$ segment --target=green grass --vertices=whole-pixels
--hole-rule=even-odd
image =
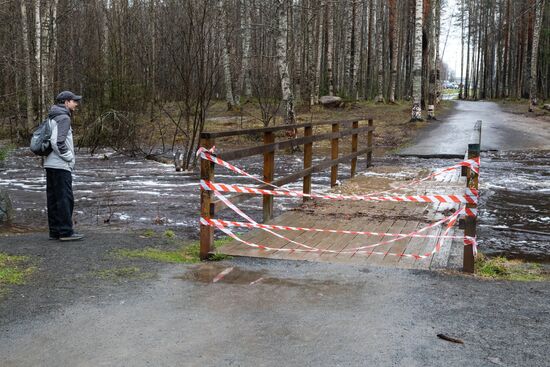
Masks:
[[[196,263],[200,261],[199,253],[200,251],[200,245],[197,241],[190,244],[182,246],[178,249],[174,250],[166,250],[157,248],[149,247],[142,249],[131,250],[129,249],[120,249],[114,252],[115,255],[121,257],[137,259],[145,259],[159,262],[172,263]],[[214,242],[215,249],[219,248],[230,241],[230,238],[222,238]],[[213,261],[220,261],[228,258],[226,255],[215,253],[209,259]]]
[[[155,231],[151,229],[148,229],[143,232],[141,236],[144,237],[145,237],[149,238],[154,236],[155,235]]]
[[[19,285],[24,284],[27,277],[35,271],[35,267],[28,265],[29,258],[25,256],[11,256],[0,252],[0,288],[6,285]]]
[[[175,232],[171,230],[167,230],[164,232],[164,236],[167,238],[175,238],[176,236]]]
[[[476,275],[487,278],[517,281],[546,281],[550,280],[550,274],[544,271],[543,267],[539,264],[526,262],[519,260],[509,260],[504,257],[500,257],[488,258],[481,254],[480,253],[476,259],[475,268]]]
[[[6,145],[0,146],[0,162],[4,161],[7,158],[10,153],[14,148],[13,146],[8,144],[9,145]]]

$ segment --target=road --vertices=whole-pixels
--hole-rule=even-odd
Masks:
[[[399,155],[412,156],[463,156],[470,136],[469,131],[471,131],[476,121],[482,120],[482,150],[501,150],[506,151],[515,150],[550,149],[550,129],[547,122],[535,119],[503,112],[497,103],[491,102],[456,101],[455,110],[448,116],[438,122],[434,122],[427,128],[420,132],[415,144],[400,151]]]

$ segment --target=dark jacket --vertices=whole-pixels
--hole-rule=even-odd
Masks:
[[[52,105],[48,117],[49,117],[52,130],[51,143],[53,151],[47,156],[44,162],[44,168],[50,168],[62,169],[72,171],[74,167],[75,161],[74,149],[71,122],[71,112],[62,104]]]

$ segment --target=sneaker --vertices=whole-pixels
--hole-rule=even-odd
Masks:
[[[73,235],[67,236],[63,236],[59,237],[59,240],[62,241],[74,241],[81,240],[84,236],[84,235],[76,233],[71,234]]]

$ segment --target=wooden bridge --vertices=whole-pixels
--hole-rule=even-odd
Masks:
[[[303,204],[273,219],[273,195],[263,195],[263,212],[264,224],[270,225],[270,233],[262,229],[253,229],[216,251],[228,255],[294,260],[323,261],[423,269],[444,268],[463,264],[465,271],[473,272],[473,246],[464,246],[461,229],[443,223],[430,227],[433,223],[453,215],[460,205],[454,202],[412,202],[353,200],[325,200],[308,197],[311,192],[311,174],[330,168],[330,184],[335,187],[339,176],[338,167],[342,162],[351,162],[351,179],[357,174],[357,156],[366,155],[366,166],[370,168],[372,161],[374,122],[367,117],[364,121],[330,121],[257,129],[201,134],[201,146],[207,149],[215,145],[216,139],[231,136],[262,133],[264,137],[264,145],[223,152],[201,161],[201,182],[208,182],[210,186],[215,185],[214,167],[216,160],[230,161],[257,154],[264,155],[263,181],[273,185],[280,186],[303,178]],[[420,181],[399,190],[399,195],[428,197],[444,193],[450,195],[463,195],[466,187],[477,188],[477,174],[467,167],[462,170],[452,170],[436,176],[431,180]],[[229,203],[213,199],[213,190],[202,190],[201,195],[201,258],[207,258],[213,250],[213,221]],[[277,150],[292,148],[303,145],[304,170],[274,180],[274,155]],[[331,157],[312,167],[313,143],[329,139]],[[476,126],[468,152],[468,158],[479,157],[479,144],[481,123]],[[464,217],[465,235],[475,237],[475,217]],[[294,138],[275,142],[276,132],[290,130],[296,134]],[[240,193],[228,198],[231,203],[236,204],[250,198],[250,193]],[[384,191],[404,185],[403,181],[389,181]],[[357,186],[362,195],[373,195],[372,188]],[[318,130],[330,125],[331,132],[314,134],[314,129]],[[403,236],[425,227],[429,228],[414,236]],[[343,147],[350,151],[343,155],[338,154]],[[267,184],[255,188],[273,189]],[[298,129],[303,129],[301,136],[297,136]],[[317,229],[332,230],[322,232]]]

